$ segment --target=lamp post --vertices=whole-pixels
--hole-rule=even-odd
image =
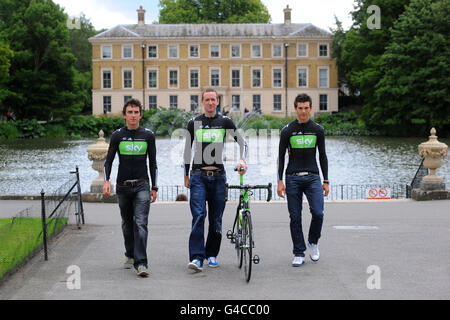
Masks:
[[[142,52],[142,77],[143,95],[142,103],[143,105],[143,110],[145,110],[145,69],[145,47],[146,47],[145,43],[143,43],[141,44]]]
[[[285,116],[288,117],[288,51],[289,43],[284,43],[285,53]]]

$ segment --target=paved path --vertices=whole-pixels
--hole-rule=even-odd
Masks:
[[[152,205],[149,220],[149,244],[148,251],[151,275],[147,278],[139,278],[133,271],[122,269],[123,255],[123,240],[120,227],[120,218],[117,204],[85,203],[86,225],[79,231],[71,224],[50,244],[49,261],[44,261],[42,252],[0,286],[0,299],[188,299],[368,299],[450,299],[450,200],[419,202],[409,200],[392,200],[379,202],[326,202],[326,213],[320,245],[321,259],[315,264],[307,257],[307,263],[299,268],[291,268],[292,248],[286,204],[282,202],[252,203],[256,246],[255,251],[261,258],[261,264],[255,265],[250,283],[245,282],[242,270],[237,269],[235,252],[224,234],[231,225],[235,210],[235,202],[229,202],[224,213],[222,250],[218,258],[221,265],[216,269],[205,267],[203,272],[195,274],[188,270],[188,241],[191,219],[188,203],[159,203]],[[38,202],[2,200],[0,204],[0,216],[7,216]],[[67,281],[70,276],[66,271],[70,265],[79,266],[81,273],[81,289],[68,289]],[[368,279],[374,279],[379,270],[381,289],[368,289]],[[379,229],[359,230],[337,229],[336,226],[371,226]],[[305,202],[304,231],[309,229],[310,215]]]

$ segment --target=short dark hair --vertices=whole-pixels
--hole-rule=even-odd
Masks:
[[[302,93],[304,94],[299,94],[295,99],[294,104],[294,108],[297,108],[297,103],[302,102],[309,102],[309,106],[312,107],[312,100],[310,96],[306,94]]]
[[[123,110],[122,112],[124,116],[126,113],[126,109],[127,107],[132,105],[133,106],[139,107],[140,114],[142,114],[142,106],[141,102],[137,99],[132,98],[132,99],[127,100],[123,108]]]
[[[206,88],[202,93],[201,101],[202,100],[203,102],[204,97],[204,93],[211,92],[215,92],[216,94],[216,98],[218,98],[218,94],[216,90],[212,88]]]

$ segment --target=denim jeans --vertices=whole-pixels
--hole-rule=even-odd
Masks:
[[[222,234],[222,218],[225,205],[225,191],[226,175],[209,177],[204,175],[191,173],[190,178],[190,206],[192,217],[192,227],[189,239],[189,260],[198,259],[203,262],[204,259],[210,257],[217,257],[220,249]],[[204,239],[204,224],[207,213],[206,201],[208,204],[208,220],[209,224],[206,245]]]
[[[324,199],[320,176],[315,174],[311,174],[304,176],[286,175],[286,190],[288,209],[290,216],[290,230],[293,243],[293,255],[305,257],[304,251],[306,250],[302,227],[302,205],[303,193],[305,194],[308,201],[310,210],[312,217],[308,237],[308,242],[310,243],[317,244],[320,237],[323,221],[324,203]]]
[[[125,256],[134,259],[134,267],[136,268],[140,265],[148,266],[147,255],[146,251],[148,234],[148,218],[150,206],[150,188],[149,183],[145,183],[134,187],[128,186],[116,186],[116,190],[122,221],[122,230],[124,238],[125,250]]]

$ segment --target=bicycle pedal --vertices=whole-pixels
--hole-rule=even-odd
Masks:
[[[252,259],[254,264],[259,264],[260,260],[260,257],[258,255],[254,255],[253,259]]]
[[[228,230],[226,234],[227,239],[229,239],[233,241],[234,240],[234,236],[231,230]]]

